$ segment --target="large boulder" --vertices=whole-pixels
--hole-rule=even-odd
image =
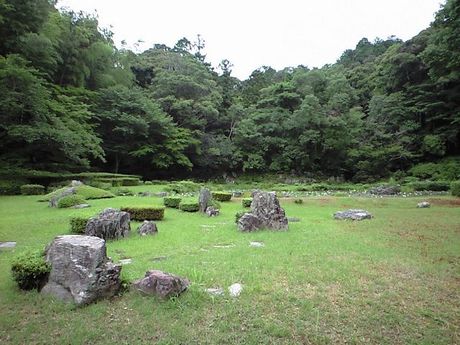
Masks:
[[[46,261],[51,265],[51,269],[47,283],[41,291],[42,293],[52,295],[59,299],[69,302],[73,302],[78,305],[88,304],[98,299],[112,296],[118,292],[121,284],[120,276],[121,266],[113,264],[106,256],[106,250],[105,241],[97,237],[77,235],[57,236],[47,249],[46,254]]]
[[[283,230],[288,230],[288,219],[286,218],[284,209],[280,207],[279,202],[274,192],[268,192],[254,191],[252,194],[253,200],[251,204],[251,213],[244,214],[238,221],[238,228],[242,231],[252,231],[260,229]]]
[[[74,194],[76,194],[77,191],[75,187],[70,187],[65,189],[61,192],[52,197],[51,198],[49,201],[49,207],[55,207],[55,209],[58,205],[59,200],[67,196]]]
[[[202,188],[200,191],[199,198],[199,210],[201,213],[205,213],[209,205],[210,205],[211,199],[212,198],[210,190],[206,188]]]
[[[145,220],[142,224],[142,225],[138,227],[137,231],[141,236],[150,235],[155,235],[158,233],[158,229],[155,222]]]
[[[401,189],[400,186],[394,185],[382,185],[380,186],[374,187],[368,190],[370,191],[367,191],[371,194],[376,195],[395,195],[399,193],[400,193]]]
[[[334,219],[343,220],[358,220],[371,219],[372,215],[368,212],[364,210],[360,209],[350,209],[343,211],[339,211],[334,214]]]
[[[187,289],[190,283],[187,279],[167,273],[162,271],[156,270],[151,270],[146,272],[145,277],[141,279],[136,281],[132,284],[135,289],[145,294],[150,295],[154,295],[163,298],[177,297],[178,296]]]
[[[109,239],[118,239],[124,237],[128,235],[130,231],[130,217],[129,213],[110,208],[107,208],[98,215],[98,216],[90,218],[86,224],[85,235],[99,237],[106,240]]]

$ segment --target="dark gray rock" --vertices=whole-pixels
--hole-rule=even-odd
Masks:
[[[60,199],[69,195],[76,194],[76,188],[74,187],[71,187],[67,188],[53,197],[49,200],[49,207],[54,207],[56,208]]]
[[[121,266],[113,264],[106,256],[106,250],[105,241],[97,237],[76,235],[57,236],[46,250],[46,261],[51,264],[51,269],[47,283],[41,291],[41,293],[50,294],[64,301],[73,302],[78,305],[88,304],[101,298],[110,297],[117,293],[121,284],[120,276]]]
[[[358,209],[350,209],[343,211],[339,211],[334,214],[334,219],[343,220],[356,220],[371,219],[372,215],[368,212],[364,210]]]
[[[216,207],[210,206],[208,206],[205,211],[206,215],[210,217],[217,216],[220,214],[220,210],[215,208]]]
[[[210,190],[206,188],[202,188],[200,191],[199,198],[199,210],[201,213],[205,213],[209,205],[210,205],[211,199],[212,198]]]
[[[369,189],[368,193],[375,195],[396,195],[396,194],[400,193],[401,190],[400,186],[395,186],[397,185],[391,186],[386,185],[383,185],[379,186]]]
[[[234,197],[241,197],[243,196],[243,192],[239,191],[233,191],[232,194]]]
[[[177,297],[178,296],[187,289],[190,283],[187,279],[183,278],[164,272],[157,270],[151,270],[146,272],[145,277],[141,279],[136,281],[132,284],[135,289],[145,294],[150,295],[154,295],[163,298]]]
[[[142,224],[142,225],[138,227],[137,231],[141,236],[150,235],[156,235],[158,232],[157,226],[155,222],[145,220]]]
[[[128,235],[130,231],[130,217],[129,213],[120,211],[110,208],[103,210],[98,216],[89,219],[85,231],[85,235],[99,237],[106,240],[109,239],[118,239],[124,237]]]
[[[251,213],[244,214],[238,221],[238,228],[242,231],[252,231],[264,228],[274,230],[288,230],[288,219],[286,218],[284,209],[280,207],[279,202],[274,192],[265,192],[255,191],[252,193],[253,199],[251,206]]]
[[[429,202],[425,201],[424,201],[422,202],[421,202],[417,204],[417,208],[430,208],[430,206],[431,206]]]

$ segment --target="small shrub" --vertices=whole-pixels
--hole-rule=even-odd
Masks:
[[[82,186],[75,187],[76,191],[76,195],[80,196],[87,200],[96,199],[111,198],[116,196],[108,191],[86,185],[80,185]],[[44,195],[39,201],[48,201],[55,196],[62,193],[62,192],[69,187],[65,187],[56,190],[51,193]]]
[[[20,187],[21,194],[24,195],[40,195],[44,194],[45,190],[45,188],[43,185],[35,184],[25,184]]]
[[[186,212],[198,212],[199,210],[199,203],[197,202],[181,202],[179,205],[179,209]]]
[[[88,217],[76,217],[78,216],[70,218],[70,229],[72,233],[80,234],[84,234],[85,233],[86,225],[89,219]]]
[[[150,220],[163,220],[164,216],[165,207],[149,206],[136,206],[134,207],[122,207],[120,211],[129,212],[131,220],[139,221]]]
[[[294,202],[296,204],[303,204],[303,199],[295,199]]]
[[[163,202],[166,207],[175,208],[179,208],[179,204],[181,203],[182,199],[179,197],[165,197],[164,199],[163,197]]]
[[[153,184],[152,181],[146,181],[145,180],[144,185],[152,185]]]
[[[86,200],[81,196],[77,194],[72,194],[59,199],[57,206],[59,208],[68,208],[77,205],[85,203]]]
[[[412,182],[407,185],[415,191],[447,191],[450,189],[450,185],[448,182],[442,181],[421,181],[417,182]]]
[[[25,184],[25,181],[19,180],[21,181],[11,180],[0,180],[0,195],[15,195],[20,194],[20,189],[21,185]]]
[[[451,192],[453,196],[460,197],[460,181],[456,181],[451,183]]]
[[[250,207],[253,199],[251,198],[243,198],[242,201],[242,206],[246,208]]]
[[[235,215],[235,223],[238,223],[239,219],[245,214],[248,212],[244,211],[238,211]]]
[[[201,188],[200,184],[198,184],[192,181],[188,181],[184,180],[186,181],[181,181],[173,183],[168,184],[165,188],[166,191],[173,192],[181,194],[182,193],[196,192],[197,191]]]
[[[22,254],[13,259],[11,270],[13,278],[21,289],[25,290],[40,289],[46,281],[48,275],[51,269],[50,264],[46,263],[43,251],[31,251]]]
[[[232,193],[226,192],[212,192],[212,198],[216,200],[222,202],[230,201],[232,197]]]

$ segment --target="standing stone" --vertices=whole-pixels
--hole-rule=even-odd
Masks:
[[[157,270],[151,270],[146,272],[145,277],[141,279],[136,281],[132,284],[134,288],[143,293],[149,295],[154,295],[158,296],[162,298],[167,298],[179,296],[183,292],[187,289],[190,283],[187,279],[183,278],[164,272]]]
[[[47,284],[44,287],[41,292],[45,294],[50,294],[61,300],[69,302],[73,302],[79,305],[88,304],[98,299],[112,296],[118,292],[121,284],[120,276],[121,266],[113,264],[106,256],[106,248],[104,240],[93,236],[71,235],[57,236],[47,249],[46,254],[46,261],[51,264],[51,269]]]
[[[105,240],[110,239],[118,239],[124,237],[128,235],[130,231],[130,217],[129,213],[116,210],[111,208],[108,208],[103,211],[97,216],[89,219],[87,225],[86,223],[85,235],[99,237]]]
[[[49,207],[57,207],[59,200],[63,198],[64,197],[74,194],[76,194],[76,188],[74,187],[69,187],[64,190],[51,198],[49,202]]]
[[[253,199],[251,206],[251,213],[244,214],[238,221],[238,226],[241,231],[252,231],[264,228],[274,230],[288,230],[288,219],[286,218],[284,209],[280,207],[279,202],[274,192],[267,192],[255,191],[252,193]]]
[[[210,190],[206,188],[202,188],[200,191],[199,198],[199,210],[201,213],[205,213],[210,203],[212,197],[211,194]]]
[[[216,209],[216,208],[212,206],[208,206],[205,212],[207,216],[211,217],[216,216],[218,216],[220,213],[219,209]]]
[[[356,220],[371,219],[372,215],[368,212],[364,210],[358,209],[351,209],[343,211],[339,211],[334,214],[334,219],[343,220],[348,220],[346,219],[352,220]]]
[[[155,222],[145,220],[142,225],[138,227],[137,231],[141,236],[150,235],[156,235],[158,232],[158,230]]]

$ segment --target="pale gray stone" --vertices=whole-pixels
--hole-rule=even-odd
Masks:
[[[16,247],[17,242],[8,241],[10,242],[0,242],[0,248],[12,248]]]
[[[216,207],[210,206],[207,207],[205,212],[207,216],[211,217],[218,216],[220,214],[220,210],[215,208]]]
[[[422,202],[421,202],[417,204],[417,208],[430,208],[430,206],[431,206],[429,202],[425,201],[424,201]]]
[[[212,296],[220,296],[224,295],[224,290],[221,288],[209,288],[205,289],[205,291]]]
[[[240,296],[241,292],[242,292],[243,288],[242,284],[238,283],[233,283],[228,289],[229,293],[231,297],[236,297]]]
[[[265,246],[264,243],[256,241],[251,241],[250,243],[250,247],[263,247]]]
[[[83,185],[83,182],[82,182],[78,180],[72,180],[71,183],[71,187],[78,187]]]

